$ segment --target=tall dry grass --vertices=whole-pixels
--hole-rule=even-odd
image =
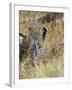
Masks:
[[[54,77],[63,77],[64,75],[64,68],[63,70],[64,67],[63,56],[59,56],[61,57],[55,57],[51,60],[53,62],[50,62],[50,59],[49,62],[48,62],[44,64],[42,60],[41,62],[40,60],[39,65],[35,66],[37,67],[34,66],[28,61],[21,63],[20,64],[20,73],[19,77],[20,79],[33,78],[41,78]]]
[[[53,21],[47,22],[45,21],[44,23],[40,22],[43,26],[44,25],[48,27],[48,32],[47,32],[45,40],[43,44],[43,52],[37,64],[33,62],[34,61],[30,58],[29,53],[23,56],[22,60],[19,64],[19,79],[34,78],[40,78],[55,77],[63,77],[64,75],[64,18],[63,16],[59,18],[58,18]],[[19,16],[20,17],[19,20],[19,24],[20,28],[19,26],[20,32],[21,32],[28,37],[28,31],[29,33],[28,29],[31,22],[31,20],[36,19],[36,20],[41,17],[41,18],[45,16],[46,15],[48,14],[45,12],[34,12],[24,11],[20,11]]]

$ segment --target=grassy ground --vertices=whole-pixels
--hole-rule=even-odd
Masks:
[[[61,57],[55,57],[46,62],[45,62],[41,60],[39,63],[39,65],[35,66],[33,66],[30,60],[26,59],[26,61],[21,63],[20,64],[20,73],[19,77],[20,79],[31,78],[39,78],[52,77],[63,77],[64,75],[64,68],[63,70],[64,67],[63,56],[59,56]],[[51,61],[51,62],[50,63],[50,61]]]
[[[25,53],[27,54],[23,56],[22,61],[20,61],[19,66],[19,77],[20,79],[33,78],[38,78],[53,77],[63,77],[64,75],[64,18],[63,16],[59,18],[58,18],[53,21],[49,21],[51,22],[44,21],[44,23],[41,22],[41,19],[40,21],[41,25],[44,25],[48,27],[48,32],[47,32],[45,40],[43,44],[43,52],[40,58],[38,63],[36,64],[34,64],[34,63],[30,57],[29,54]],[[32,12],[20,11],[19,16],[20,17],[19,20],[19,24],[20,28],[19,26],[20,32],[21,32],[28,37],[28,31],[29,33],[28,29],[30,24],[33,19],[34,19],[38,20],[36,19],[40,18],[44,19],[42,17],[48,14],[45,12]]]

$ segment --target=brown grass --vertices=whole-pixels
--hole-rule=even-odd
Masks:
[[[25,59],[25,57],[22,58],[22,60],[19,65],[19,77],[20,79],[33,78],[38,78],[53,77],[63,77],[64,75],[64,18],[63,16],[59,18],[58,18],[53,21],[47,22],[43,22],[45,23],[40,22],[42,26],[43,25],[44,25],[48,27],[48,32],[47,32],[45,40],[43,44],[43,52],[40,58],[38,63],[36,64],[34,64],[34,63],[28,54]],[[20,28],[19,26],[20,32],[21,32],[25,35],[28,36],[28,31],[29,33],[28,29],[32,20],[34,19],[36,20],[41,17],[41,18],[45,16],[46,15],[48,14],[45,12],[34,12],[24,11],[20,11],[19,14],[19,24]]]

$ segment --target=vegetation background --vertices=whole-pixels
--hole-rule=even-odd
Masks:
[[[43,26],[49,27],[48,28],[48,32],[47,32],[45,40],[43,44],[43,52],[42,56],[41,56],[39,61],[37,67],[34,67],[31,59],[28,54],[29,53],[25,53],[23,57],[22,58],[22,62],[20,59],[19,68],[19,79],[34,78],[39,78],[54,77],[63,77],[64,75],[64,14],[62,13],[48,12],[28,11],[19,11],[19,29],[22,34],[27,36],[27,40],[28,39],[29,29],[30,23],[31,25],[32,20],[36,20],[37,21]]]

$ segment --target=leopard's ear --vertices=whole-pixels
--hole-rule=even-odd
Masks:
[[[47,27],[43,27],[42,30],[42,36],[43,42],[45,40],[46,34],[48,30],[48,28]]]

